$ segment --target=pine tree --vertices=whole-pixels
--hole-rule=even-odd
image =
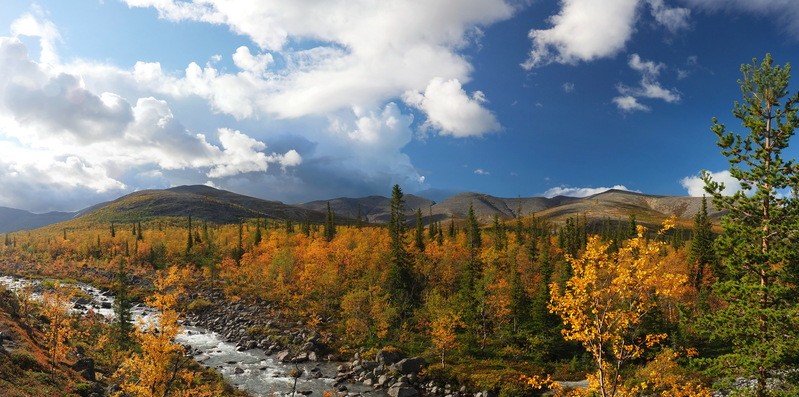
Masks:
[[[143,235],[142,231],[141,222],[137,222],[137,226],[138,230],[137,235],[137,240],[143,240]]]
[[[448,234],[449,238],[454,238],[456,235],[456,229],[455,224],[453,219],[451,219],[450,222],[448,230]]]
[[[112,238],[114,238],[116,234],[115,229],[114,223],[112,221],[110,228],[110,234]]]
[[[186,254],[190,253],[192,249],[194,241],[192,234],[192,220],[190,215],[188,218],[188,233],[186,249]],[[135,231],[135,226],[134,229]]]
[[[727,302],[726,306],[708,315],[704,324],[712,339],[729,342],[732,351],[717,358],[716,362],[724,373],[732,378],[740,376],[756,378],[755,396],[762,397],[778,393],[767,386],[767,378],[786,373],[781,370],[796,367],[790,362],[799,352],[799,319],[796,315],[797,300],[796,277],[799,266],[799,237],[795,231],[799,220],[799,198],[782,193],[799,185],[799,169],[792,160],[786,161],[782,156],[798,122],[796,105],[799,100],[799,94],[788,96],[790,65],[774,66],[771,56],[767,54],[763,62],[742,65],[743,80],[739,80],[743,96],[743,103],[734,103],[733,114],[750,131],[744,136],[729,131],[714,118],[712,129],[718,139],[718,145],[730,164],[729,173],[740,182],[741,190],[731,196],[722,196],[723,184],[713,181],[709,173],[703,172],[706,191],[712,194],[715,207],[728,213],[722,218],[723,233],[716,241],[717,250],[722,257],[727,279],[715,285],[714,290]],[[795,390],[788,391],[783,395],[797,395]]]
[[[714,236],[712,230],[712,226],[708,218],[707,207],[707,199],[703,195],[701,210],[695,215],[694,222],[694,231],[693,238],[691,242],[689,262],[693,267],[692,284],[697,290],[701,289],[706,270],[708,266],[712,266],[715,261],[715,254],[713,246]],[[717,272],[713,274],[718,278],[723,278]]]
[[[132,304],[129,293],[128,280],[128,274],[125,265],[125,260],[120,258],[113,284],[113,289],[115,294],[113,307],[114,313],[114,317],[112,321],[112,334],[116,343],[123,348],[128,348],[131,344],[131,335],[133,331],[132,312]]]
[[[482,246],[482,242],[481,233],[480,229],[479,224],[475,215],[474,209],[472,204],[470,204],[467,217],[468,221],[468,225],[469,247],[473,254],[478,249]]]
[[[425,247],[424,238],[424,227],[422,219],[421,209],[417,209],[416,214],[415,239],[415,244],[416,248],[420,251],[424,251]]]
[[[327,201],[327,210],[324,227],[324,234],[325,240],[329,242],[332,241],[336,234],[335,225],[334,213],[331,209],[330,203]]]
[[[412,309],[416,302],[417,289],[413,274],[410,267],[411,263],[405,245],[405,222],[403,193],[399,185],[394,184],[392,191],[392,196],[390,206],[389,233],[391,240],[391,248],[390,252],[391,264],[388,279],[388,289],[393,304],[397,307],[402,320],[407,319],[410,315]]]
[[[256,230],[255,232],[253,244],[256,246],[261,243],[262,237],[260,218],[256,220]],[[287,222],[289,222],[288,219]]]

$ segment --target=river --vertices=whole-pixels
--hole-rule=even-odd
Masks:
[[[185,325],[175,341],[190,348],[193,356],[200,364],[214,369],[223,375],[229,383],[256,396],[292,395],[294,379],[288,374],[296,367],[292,364],[284,364],[269,356],[259,349],[239,351],[235,345],[227,342],[217,333],[201,327]],[[303,372],[296,385],[297,395],[302,394],[314,396],[322,396],[323,392],[336,390],[334,385],[337,363],[307,363],[298,365]],[[75,305],[77,310],[85,312],[91,309],[108,319],[113,318],[113,295],[86,284],[76,284],[79,288],[91,298],[91,302],[81,302]],[[386,397],[386,393],[361,384],[346,383],[345,385],[350,394],[359,394],[375,397]],[[0,275],[0,283],[13,290],[17,290],[27,283],[37,285],[39,281],[29,280]],[[132,311],[135,319],[152,320],[158,311],[140,304],[134,307]],[[34,298],[40,298],[40,294],[34,294]]]

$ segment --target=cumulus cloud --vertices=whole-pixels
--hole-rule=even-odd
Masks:
[[[41,20],[34,14],[42,14],[42,10],[34,5],[34,12],[26,14],[12,22],[11,29],[10,29],[12,36],[30,36],[39,38],[41,51],[39,61],[44,64],[51,65],[57,64],[59,60],[55,46],[62,39],[57,28],[51,21]]]
[[[155,7],[160,17],[174,21],[198,21],[227,26],[231,31],[249,37],[261,49],[271,52],[254,56],[247,47],[239,48],[234,55],[234,61],[242,73],[227,73],[210,66],[189,65],[183,78],[164,76],[150,80],[153,88],[174,95],[197,95],[209,100],[217,110],[240,118],[253,116],[257,113],[286,118],[325,114],[353,107],[374,107],[398,97],[407,91],[420,92],[436,77],[468,83],[471,65],[457,52],[475,38],[480,27],[511,17],[515,9],[507,0],[452,0],[406,3],[401,8],[390,2],[371,2],[342,0],[319,2],[296,1],[287,3],[253,2],[245,6],[220,0],[196,1],[126,0],[129,7]],[[287,66],[271,72],[266,69],[275,56],[280,57]],[[461,100],[467,117],[474,107],[473,102]],[[286,46],[289,41],[300,45]]]
[[[621,190],[641,193],[638,191],[629,189],[623,185],[615,185],[611,187],[599,187],[595,188],[589,187],[570,187],[562,185],[561,186],[550,188],[541,195],[549,198],[557,196],[582,197],[586,197],[601,193],[610,190]]]
[[[481,168],[478,168],[474,170],[474,174],[482,176],[487,176],[491,173]]]
[[[690,9],[679,7],[668,7],[663,0],[647,0],[650,6],[651,15],[655,18],[656,22],[665,27],[670,33],[675,34],[690,27]]]
[[[486,101],[484,94],[480,91],[476,91],[469,95],[465,92],[457,79],[446,80],[439,78],[434,78],[428,85],[423,93],[417,92],[406,92],[403,96],[403,100],[408,104],[425,112],[428,118],[427,125],[437,130],[442,134],[457,137],[480,136],[488,132],[497,131],[500,125],[493,114],[482,106]]]
[[[574,83],[572,82],[567,82],[562,85],[562,89],[567,93],[571,93],[574,91],[575,87]]]
[[[723,183],[725,188],[722,192],[723,195],[730,196],[734,194],[740,190],[740,183],[737,179],[733,178],[728,170],[724,170],[722,171],[709,173],[713,181]],[[707,194],[704,189],[705,183],[699,176],[687,176],[680,180],[681,186],[686,189],[689,196],[700,197]]]
[[[26,48],[18,38],[0,36],[0,171],[4,194],[0,196],[0,205],[23,205],[27,209],[43,209],[35,206],[42,200],[25,201],[28,191],[41,192],[45,190],[60,191],[59,195],[69,196],[74,192],[83,192],[74,201],[124,192],[130,188],[124,181],[129,170],[143,170],[142,176],[148,172],[191,169],[211,178],[224,178],[252,172],[267,172],[269,164],[277,164],[284,170],[302,164],[302,157],[296,150],[267,154],[265,144],[239,131],[223,128],[211,133],[216,145],[203,134],[191,132],[176,119],[168,103],[151,97],[142,97],[131,103],[119,95],[111,92],[96,93],[86,88],[81,76],[58,71],[55,67],[28,59]]]
[[[632,54],[629,59],[628,64],[630,68],[641,74],[641,79],[637,87],[632,87],[622,84],[617,84],[617,90],[621,96],[614,97],[613,101],[620,110],[628,112],[635,111],[649,111],[649,107],[640,103],[639,98],[658,99],[670,103],[676,103],[682,98],[678,90],[665,88],[657,81],[661,71],[665,68],[664,64],[651,61],[646,61],[640,58],[639,54]]]
[[[553,25],[550,29],[531,30],[528,35],[532,41],[533,47],[522,66],[527,70],[552,63],[575,64],[582,61],[588,61],[613,56],[623,49],[633,33],[637,7],[639,0],[609,0],[605,1],[585,0],[561,0],[561,8],[559,13],[549,18],[549,22]]]

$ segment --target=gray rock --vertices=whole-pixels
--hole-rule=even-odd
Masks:
[[[419,393],[416,389],[412,387],[400,386],[395,386],[390,387],[388,391],[389,396],[394,397],[417,397]]]
[[[385,350],[385,349],[378,352],[376,356],[376,361],[380,364],[382,364],[387,366],[398,362],[406,357],[399,351],[393,350]]]
[[[405,375],[415,374],[419,372],[426,363],[423,357],[414,357],[412,358],[407,358],[400,361],[393,365],[394,369],[399,373]]]
[[[278,361],[283,362],[289,362],[291,359],[291,352],[288,350],[284,350],[277,353],[276,358]]]
[[[241,367],[236,367],[234,370],[234,374],[243,374],[245,372],[244,369],[240,368]]]

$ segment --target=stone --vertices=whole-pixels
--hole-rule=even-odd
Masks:
[[[244,369],[240,368],[241,367],[236,367],[234,370],[234,374],[238,374],[236,375],[243,374],[245,372]]]
[[[83,378],[92,382],[96,381],[95,368],[93,359],[84,357],[79,359],[76,363],[72,365],[72,368],[79,373],[80,373]]]
[[[284,350],[277,353],[276,358],[278,361],[283,362],[287,362],[291,361],[291,352],[288,350]]]
[[[380,364],[387,366],[398,362],[406,357],[400,351],[394,350],[388,350],[384,349],[379,351],[376,355],[376,361]]]
[[[308,353],[308,360],[313,362],[317,362],[318,361],[318,357],[316,353],[316,352],[311,351],[313,352]]]
[[[416,389],[412,387],[402,386],[395,386],[390,387],[388,391],[389,396],[394,397],[417,397],[419,393]]]
[[[414,357],[410,358],[403,359],[393,365],[393,366],[398,373],[405,375],[415,374],[421,371],[422,368],[426,363],[423,357]]]

